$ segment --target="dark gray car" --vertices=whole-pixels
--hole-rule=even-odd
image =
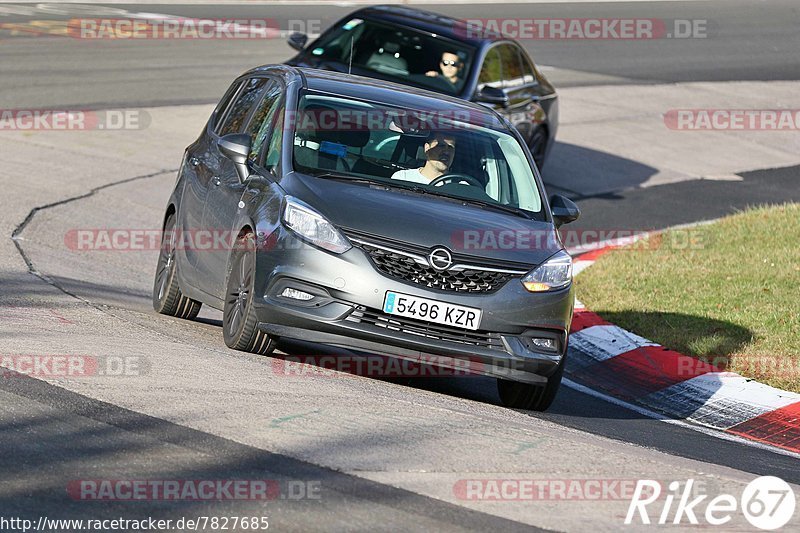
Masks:
[[[418,87],[490,106],[514,124],[529,147],[540,170],[555,142],[559,120],[559,108],[556,90],[520,44],[495,32],[481,29],[461,20],[407,6],[381,5],[362,8],[342,18],[309,44],[307,36],[296,32],[289,37],[289,44],[299,52],[287,64],[345,72]]]
[[[561,381],[574,302],[571,259],[561,244],[555,227],[578,217],[577,207],[564,197],[554,196],[549,203],[530,153],[519,133],[504,118],[482,106],[377,80],[324,71],[282,66],[257,67],[236,80],[218,105],[200,138],[188,147],[164,216],[164,237],[154,285],[154,308],[161,313],[193,319],[203,303],[223,311],[223,336],[228,347],[263,354],[271,353],[278,338],[297,339],[453,368],[466,361],[471,372],[497,377],[501,399],[507,406],[543,410],[551,404]]]

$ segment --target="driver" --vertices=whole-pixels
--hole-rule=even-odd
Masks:
[[[453,161],[455,153],[456,142],[454,137],[445,133],[439,132],[432,132],[423,146],[426,159],[426,163],[423,167],[401,170],[394,173],[391,178],[425,184],[428,184],[446,173],[450,167]]]
[[[440,77],[448,82],[454,87],[458,87],[460,80],[459,75],[463,66],[458,54],[452,51],[445,51],[442,55],[439,64],[439,71],[432,70],[425,73],[427,77]]]

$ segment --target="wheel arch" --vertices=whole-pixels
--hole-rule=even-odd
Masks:
[[[551,129],[548,122],[546,121],[535,125],[531,130],[529,138],[527,140],[528,146],[533,156],[535,153],[533,143],[537,132],[542,132],[545,138],[544,147],[542,151],[541,158],[537,163],[540,167],[544,166],[546,160],[552,147],[552,143],[553,139],[551,135]]]
[[[167,220],[168,220],[171,215],[176,215],[177,211],[175,204],[172,202],[170,202],[165,212],[162,222],[162,231],[165,229]]]
[[[246,235],[249,234],[256,235],[255,225],[252,221],[248,220],[238,223],[239,229],[236,233],[236,238],[233,244]],[[229,251],[225,273],[225,280],[226,284],[231,272],[231,268],[233,255],[237,249],[237,248],[234,244]]]

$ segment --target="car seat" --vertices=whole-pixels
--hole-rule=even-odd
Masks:
[[[323,169],[335,171],[351,171],[351,164],[348,160],[348,148],[357,148],[362,149],[369,142],[370,132],[364,126],[355,124],[347,120],[334,108],[318,104],[310,104],[303,109],[303,117],[296,132],[296,139],[295,158],[298,164],[305,167]]]
[[[374,53],[371,55],[366,64],[367,67],[376,71],[388,74],[397,75],[408,75],[409,73],[407,61],[400,56],[400,47],[397,43],[387,42]]]

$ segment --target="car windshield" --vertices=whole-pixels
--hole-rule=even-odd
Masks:
[[[461,93],[475,53],[473,48],[443,37],[409,28],[394,26],[364,19],[354,18],[326,32],[310,47],[310,54],[325,62],[335,62],[351,67],[353,73],[384,79],[453,95]]]
[[[531,166],[520,144],[510,132],[498,130],[499,119],[482,111],[460,110],[450,111],[401,109],[390,105],[307,91],[301,97],[295,117],[293,159],[295,170],[312,175],[367,180],[389,186],[413,188],[420,192],[452,197],[500,209],[520,211],[522,215],[539,219],[544,216],[541,198]]]

